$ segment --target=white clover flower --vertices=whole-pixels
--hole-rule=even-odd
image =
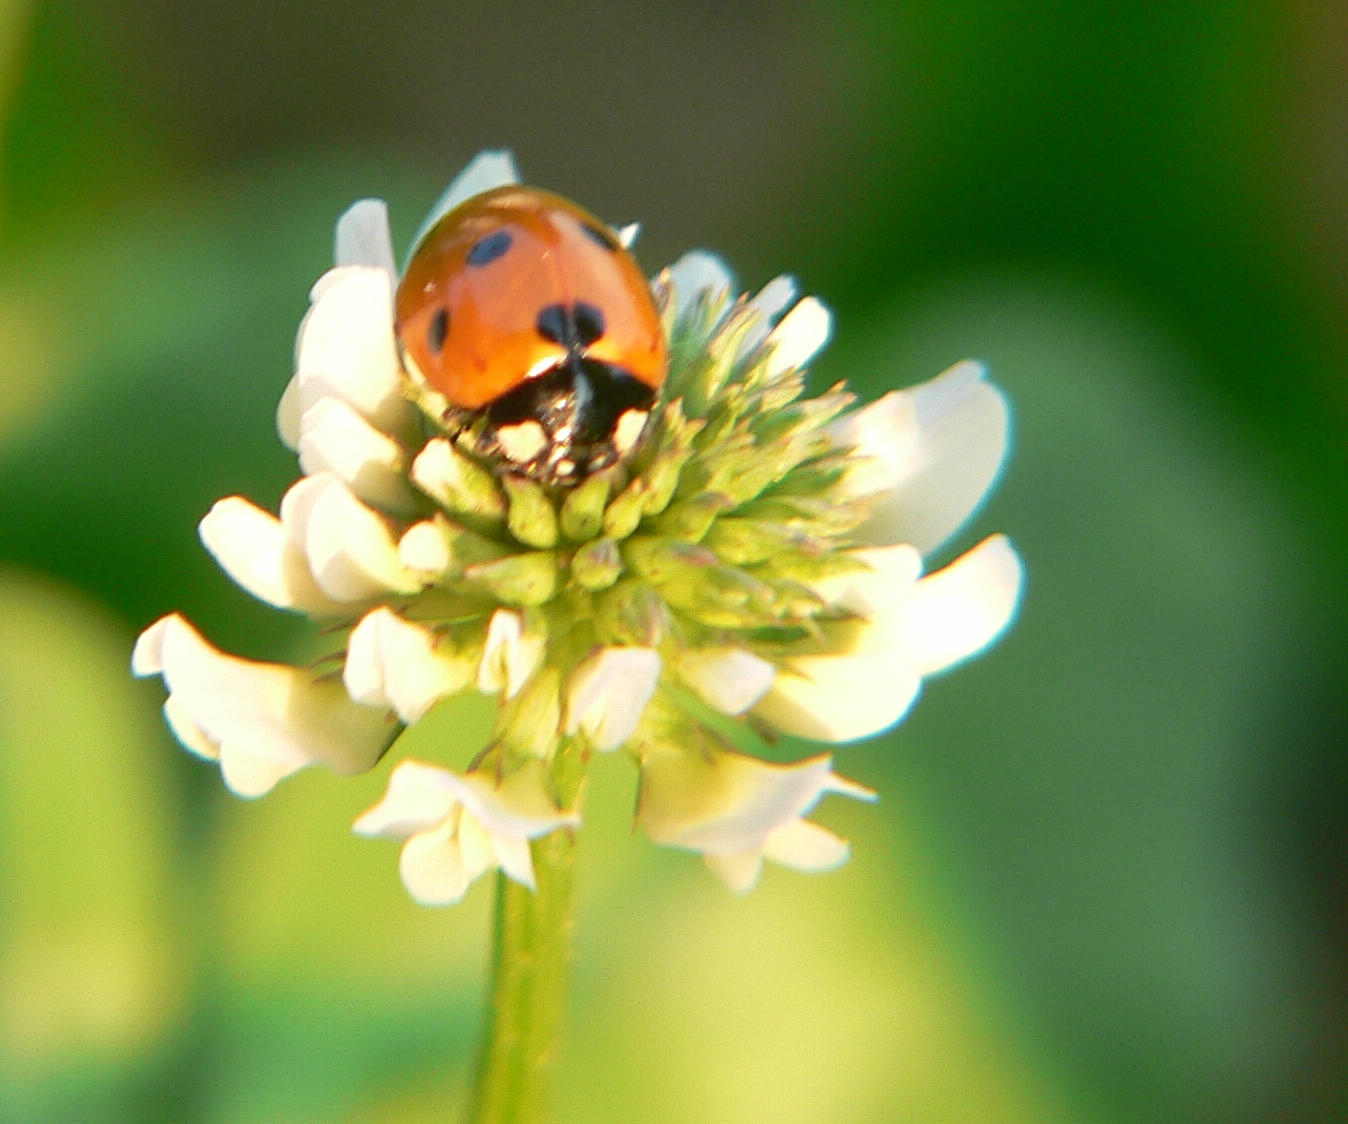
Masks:
[[[302,474],[272,515],[237,495],[220,500],[200,522],[200,539],[236,584],[269,605],[318,618],[332,645],[328,675],[219,654],[176,614],[153,624],[137,642],[133,670],[164,677],[169,725],[189,750],[218,761],[228,787],[255,796],[309,763],[355,773],[399,752],[396,734],[460,691],[494,695],[498,720],[486,745],[444,745],[444,762],[397,764],[385,799],[356,823],[358,832],[405,837],[402,877],[419,902],[456,901],[475,877],[493,866],[531,886],[530,840],[580,819],[556,808],[579,790],[572,766],[592,752],[627,753],[641,769],[639,822],[653,841],[699,851],[733,891],[752,887],[765,858],[800,869],[826,869],[844,860],[847,846],[803,817],[829,791],[869,800],[871,792],[834,775],[829,757],[775,766],[742,755],[728,731],[733,724],[836,743],[870,737],[901,721],[926,678],[990,645],[1014,616],[1022,583],[1021,563],[1007,539],[996,534],[933,573],[922,562],[968,520],[998,475],[1007,447],[1007,404],[977,363],[960,363],[932,381],[859,408],[841,387],[807,398],[804,369],[831,337],[831,313],[784,276],[743,297],[725,263],[703,251],[688,253],[651,283],[668,368],[654,405],[613,422],[618,461],[580,471],[563,456],[551,477],[522,469],[543,430],[524,422],[501,426],[501,457],[470,440],[472,422],[416,369],[396,318],[400,277],[384,203],[364,199],[338,219],[334,266],[313,285],[276,423]],[[450,185],[412,244],[465,201],[519,181],[508,153],[484,152]],[[635,237],[636,225],[586,234],[615,255]],[[587,332],[604,332],[603,310],[588,310]]]
[[[536,885],[528,841],[562,827],[580,825],[578,814],[558,811],[545,790],[541,764],[534,761],[498,782],[480,773],[459,774],[409,759],[393,769],[385,797],[356,821],[353,828],[359,834],[389,836],[406,840],[400,858],[400,874],[413,899],[427,905],[446,905],[461,899],[471,882],[488,870],[498,868],[515,881],[532,889]]]

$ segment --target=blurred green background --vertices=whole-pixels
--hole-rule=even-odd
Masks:
[[[825,804],[817,818],[854,841],[852,863],[825,878],[770,870],[752,897],[731,899],[690,855],[660,851],[629,832],[632,773],[620,759],[598,762],[584,838],[578,970],[556,1114],[563,1121],[1323,1121],[1348,1113],[1345,699],[1348,423],[1348,16],[1338,2],[1142,5],[946,0],[875,6],[692,2],[429,4],[0,1],[0,1121],[416,1122],[448,1119],[463,1095],[480,1013],[490,891],[446,912],[415,908],[398,885],[394,845],[352,838],[348,824],[381,793],[385,769],[355,781],[306,772],[254,805],[234,799],[164,731],[160,687],[126,674],[134,634],[161,613],[180,608],[222,647],[266,659],[302,650],[303,624],[254,605],[218,572],[195,540],[195,522],[218,496],[238,492],[272,508],[297,470],[272,428],[308,286],[329,262],[334,217],[364,194],[390,199],[396,238],[407,239],[448,177],[481,146],[511,145],[527,176],[617,221],[643,220],[640,258],[651,272],[695,244],[723,252],[749,287],[789,269],[837,311],[836,342],[816,368],[819,386],[845,377],[868,398],[977,355],[1014,401],[1016,448],[999,492],[954,550],[1005,529],[1026,557],[1029,579],[1021,621],[992,655],[930,686],[911,718],[888,737],[839,751],[839,770],[882,791],[880,805]]]

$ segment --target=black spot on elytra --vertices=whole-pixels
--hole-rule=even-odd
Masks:
[[[603,336],[606,326],[602,310],[585,302],[579,302],[573,306],[554,304],[547,306],[539,312],[536,322],[536,329],[543,338],[572,350],[587,347]]]
[[[611,252],[616,252],[620,247],[620,243],[611,231],[589,222],[581,222],[581,229],[589,238],[603,248]]]
[[[468,265],[476,267],[484,266],[496,260],[505,254],[514,240],[507,230],[498,230],[481,238],[470,248],[466,258]]]
[[[443,348],[448,334],[450,319],[448,310],[444,307],[439,307],[433,315],[427,330],[427,343],[431,352],[438,355]]]

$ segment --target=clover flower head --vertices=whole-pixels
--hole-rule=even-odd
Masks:
[[[1023,577],[1018,555],[996,534],[933,573],[924,561],[962,527],[992,485],[1007,451],[1008,406],[977,363],[963,362],[929,382],[859,408],[841,384],[807,397],[806,368],[831,335],[831,313],[784,276],[745,297],[720,259],[700,251],[685,254],[650,283],[668,369],[649,415],[621,429],[621,457],[560,482],[483,453],[465,420],[410,362],[394,320],[399,278],[384,204],[365,199],[338,220],[335,265],[313,285],[276,425],[303,472],[272,515],[239,495],[220,500],[200,522],[201,541],[235,583],[263,602],[320,620],[335,649],[310,670],[220,654],[176,613],[151,624],[135,645],[133,672],[164,678],[168,724],[187,749],[218,762],[228,787],[254,797],[308,764],[357,773],[398,752],[398,735],[452,696],[474,689],[497,698],[496,725],[487,744],[446,744],[439,762],[402,761],[391,771],[387,796],[355,822],[358,833],[404,838],[400,873],[415,900],[454,902],[489,868],[531,887],[530,840],[581,821],[554,767],[563,754],[626,752],[640,772],[637,822],[654,842],[696,851],[734,892],[754,886],[765,859],[801,870],[827,870],[847,858],[846,843],[805,818],[828,792],[869,800],[874,793],[833,773],[829,755],[781,765],[747,756],[744,745],[783,734],[839,744],[877,735],[903,718],[927,678],[985,649],[1014,617]],[[421,233],[470,199],[519,180],[508,153],[479,155],[436,204]],[[527,458],[537,436],[528,426],[504,428],[516,461]],[[591,233],[610,246],[630,246],[635,226]]]

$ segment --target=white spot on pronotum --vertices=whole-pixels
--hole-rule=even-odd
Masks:
[[[629,409],[620,416],[615,426],[612,440],[615,448],[621,456],[632,450],[641,437],[649,417],[648,411]]]
[[[516,464],[525,464],[536,458],[548,444],[547,436],[543,428],[537,421],[528,420],[517,424],[499,428],[496,432],[497,442],[507,458]]]

